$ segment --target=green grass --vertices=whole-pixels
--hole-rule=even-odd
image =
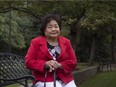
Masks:
[[[78,63],[76,69],[81,70],[86,68],[89,67],[88,64],[89,63]]]
[[[5,87],[16,87],[23,86],[21,84],[17,83],[15,84],[4,86]],[[32,83],[31,79],[30,81],[29,79],[29,83]]]
[[[3,86],[6,87],[19,87],[21,85],[17,84],[12,84],[14,85]]]
[[[109,72],[102,72],[98,74],[94,77],[87,80],[77,87],[116,87],[116,71],[111,71]]]

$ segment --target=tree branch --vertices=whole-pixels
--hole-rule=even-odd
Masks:
[[[34,12],[27,8],[19,7],[20,8],[13,7],[9,8],[11,7],[5,8],[3,9],[3,7],[0,7],[2,9],[4,10],[1,10],[0,9],[0,13],[5,13],[15,10],[21,11],[29,14],[39,19],[40,21],[40,15],[35,12]]]

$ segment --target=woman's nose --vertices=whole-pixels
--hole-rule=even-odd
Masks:
[[[55,30],[54,26],[52,29],[53,30]]]

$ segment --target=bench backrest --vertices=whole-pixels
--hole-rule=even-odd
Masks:
[[[12,81],[3,81],[6,80],[10,80],[19,78],[23,77],[27,75],[31,75],[31,72],[30,71],[26,69],[24,61],[24,57],[22,56],[17,55],[9,53],[0,53],[0,85],[3,85],[1,86],[11,84],[14,82]]]

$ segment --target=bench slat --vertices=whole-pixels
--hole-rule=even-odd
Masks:
[[[27,82],[29,79],[34,80],[34,78],[29,70],[27,70],[25,66],[24,57],[22,56],[17,55],[10,53],[0,53],[0,87],[11,84],[15,83],[19,83],[25,86],[26,87],[28,87],[28,84],[26,84]],[[20,83],[23,82],[21,81],[26,82],[25,84]]]

